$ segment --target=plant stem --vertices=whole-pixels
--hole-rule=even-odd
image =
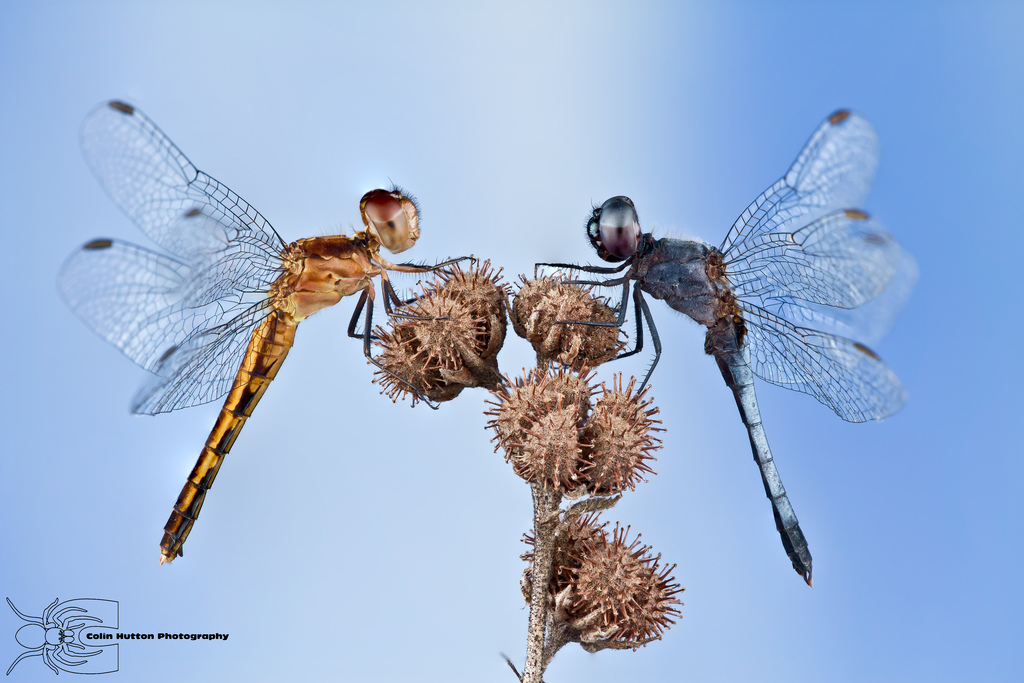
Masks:
[[[558,518],[553,514],[557,511],[562,495],[554,490],[545,490],[544,484],[533,482],[531,486],[534,504],[534,555],[531,573],[531,595],[526,662],[521,683],[541,683],[545,666],[544,651],[548,606],[548,593],[553,570],[554,532],[558,524]]]

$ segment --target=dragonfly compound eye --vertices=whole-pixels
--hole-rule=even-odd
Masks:
[[[419,235],[418,226],[418,211],[413,201],[399,192],[394,192],[378,189],[364,195],[360,204],[363,221],[369,230],[383,246],[393,253],[398,253],[412,247]]]
[[[601,258],[607,261],[622,261],[633,255],[637,248],[641,237],[641,231],[636,213],[632,202],[628,197],[618,196],[607,200],[600,208],[595,210],[588,224],[588,235]]]

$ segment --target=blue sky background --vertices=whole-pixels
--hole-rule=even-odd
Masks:
[[[531,496],[489,444],[483,391],[470,392],[437,411],[393,404],[373,386],[358,343],[344,338],[352,301],[304,322],[288,362],[235,445],[179,562],[159,568],[157,542],[173,502],[213,422],[219,403],[154,418],[132,417],[126,406],[144,374],[85,328],[58,300],[54,277],[66,255],[98,235],[147,242],[101,191],[80,157],[77,132],[85,114],[103,99],[124,98],[147,112],[195,163],[257,206],[286,240],[353,229],[361,193],[394,180],[418,195],[423,237],[408,257],[425,260],[469,253],[491,258],[511,281],[540,261],[595,261],[581,228],[592,202],[627,193],[656,235],[697,236],[717,245],[746,204],[783,173],[820,120],[838,107],[853,107],[876,125],[882,161],[867,205],[917,260],[921,276],[907,309],[878,350],[904,382],[911,398],[904,411],[881,423],[849,426],[809,397],[759,384],[762,415],[779,467],[814,554],[815,586],[808,590],[784,556],[732,397],[703,347],[703,329],[655,301],[655,313],[666,350],[652,385],[666,428],[656,476],[606,516],[631,525],[671,563],[685,589],[682,621],[662,641],[637,652],[585,653],[573,645],[557,656],[546,680],[861,681],[1018,680],[1024,666],[1021,407],[1021,187],[1024,180],[1024,11],[1017,3],[629,3],[300,6],[286,9],[260,3],[4,3],[0,8],[0,198],[6,267],[1,270],[7,326],[0,348],[7,361],[0,384],[0,590],[23,611],[38,615],[54,598],[95,597],[119,600],[122,632],[230,632],[227,643],[122,643],[120,679],[193,680],[511,681],[499,652],[523,662],[527,616],[519,590],[521,534],[529,528]],[[0,603],[0,663],[5,669],[22,651],[12,637],[21,622]],[[499,361],[512,374],[534,362],[526,342],[511,336]],[[53,674],[36,658],[19,663],[11,680],[49,680]],[[647,357],[603,369],[639,374]]]

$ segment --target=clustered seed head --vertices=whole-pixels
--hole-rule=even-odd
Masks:
[[[682,604],[676,596],[683,590],[670,575],[675,565],[659,567],[660,556],[651,556],[650,547],[641,544],[639,533],[632,541],[628,540],[629,529],[617,524],[609,537],[607,523],[598,525],[596,515],[587,515],[562,523],[554,539],[554,567],[548,592],[551,620],[564,629],[570,641],[581,643],[585,649],[596,651],[610,647],[638,647],[660,638],[681,614],[677,606]],[[533,551],[521,556],[532,565],[526,569],[521,584],[524,595],[528,602],[532,585]],[[524,540],[532,547],[533,539],[528,535]]]
[[[536,352],[539,366],[555,362],[568,366],[584,363],[593,367],[614,357],[625,345],[619,341],[619,329],[615,324],[617,315],[605,299],[593,296],[590,288],[569,284],[550,276],[529,280],[521,276],[522,284],[514,300],[510,315],[515,332],[530,342]],[[563,322],[572,321],[610,323],[612,326],[597,326]]]
[[[378,326],[375,331],[381,351],[377,358],[383,369],[376,371],[374,381],[382,385],[382,391],[395,400],[411,393],[413,405],[421,397],[440,402],[453,399],[466,387],[482,386],[495,391],[502,381],[497,364],[497,356],[506,334],[507,288],[500,280],[501,271],[492,271],[489,260],[464,272],[458,264],[440,274],[438,280],[423,288],[422,293],[414,302],[402,308],[401,313],[417,318],[391,318],[387,332]]]
[[[653,417],[658,411],[646,397],[646,390],[634,395],[635,379],[623,390],[621,374],[617,376],[610,391],[602,384],[603,395],[592,405],[591,398],[595,390],[588,385],[594,374],[584,369],[579,373],[560,367],[550,372],[531,371],[494,393],[498,400],[490,402],[493,408],[485,413],[492,417],[487,426],[495,430],[496,449],[501,448],[517,475],[529,482],[537,482],[569,495],[610,495],[633,489],[644,473],[654,473],[648,463],[662,443],[653,433],[661,430]]]

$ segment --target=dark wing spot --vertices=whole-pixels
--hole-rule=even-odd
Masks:
[[[166,350],[161,356],[157,362],[162,364],[166,360],[178,349],[178,345],[174,345]]]
[[[132,106],[122,102],[118,101],[110,101],[109,106],[113,109],[127,115],[133,115],[135,110]]]
[[[869,244],[882,246],[888,243],[888,239],[883,235],[876,233],[870,233],[864,236],[864,240]]]
[[[83,248],[89,250],[103,249],[108,248],[112,246],[112,240],[108,239],[97,239],[89,242],[84,245]]]
[[[856,220],[865,220],[869,218],[868,214],[862,211],[855,209],[848,209],[843,212],[848,218]]]
[[[854,344],[854,348],[868,356],[877,361],[881,360],[879,356],[873,352],[870,348],[862,344],[855,342]]]
[[[832,125],[836,125],[844,121],[849,117],[851,112],[848,110],[838,110],[830,116],[828,120]]]
[[[184,216],[186,218],[193,218],[201,215],[202,211],[200,207],[194,207],[185,213]]]

